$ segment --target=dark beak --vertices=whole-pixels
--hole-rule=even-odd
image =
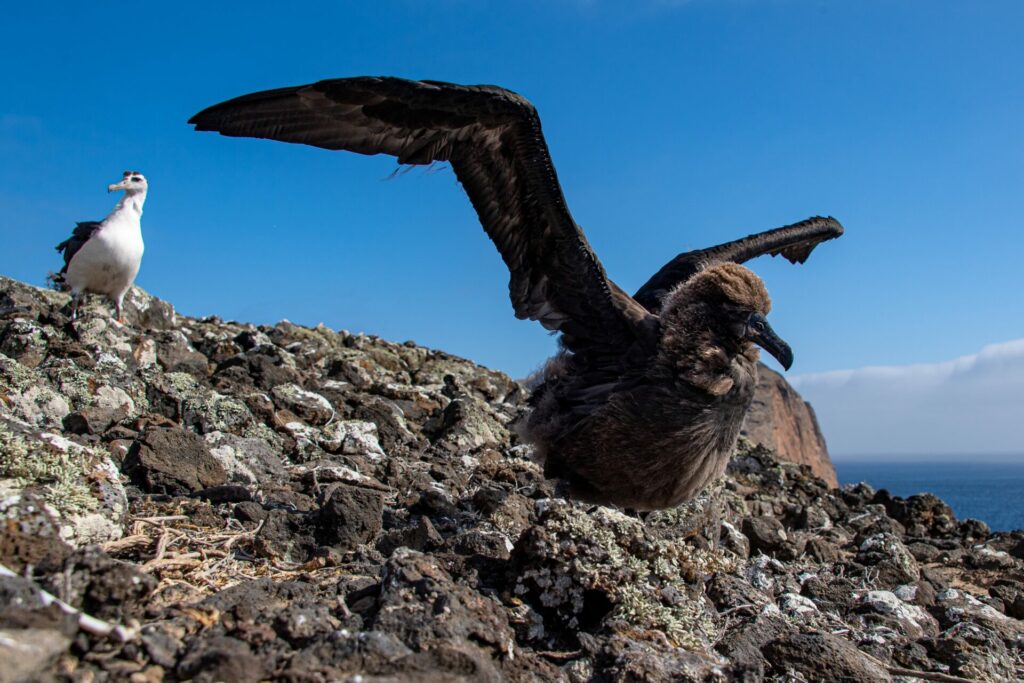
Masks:
[[[749,319],[747,330],[747,337],[777,359],[784,369],[789,370],[793,362],[793,353],[789,345],[776,334],[767,321],[762,315],[755,313]]]

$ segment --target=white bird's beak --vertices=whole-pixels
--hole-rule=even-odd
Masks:
[[[108,193],[113,192],[119,190],[126,190],[128,186],[128,179],[125,179],[120,182],[115,184],[108,185]]]

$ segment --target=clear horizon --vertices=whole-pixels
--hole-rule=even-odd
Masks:
[[[1024,451],[1008,453],[933,453],[929,452],[888,454],[877,453],[863,454],[829,454],[833,463],[855,463],[859,464],[876,463],[886,464],[955,463],[960,464],[973,463],[983,465],[1003,465],[1007,464],[1024,465]]]

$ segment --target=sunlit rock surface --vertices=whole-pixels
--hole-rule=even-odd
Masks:
[[[808,466],[778,461],[771,450],[743,439],[725,477],[679,509],[644,515],[561,499],[513,428],[526,409],[524,387],[504,375],[441,352],[320,327],[250,325],[176,315],[171,306],[134,289],[126,303],[127,326],[116,324],[102,300],[89,301],[76,324],[67,320],[67,296],[0,279],[0,562],[24,578],[0,578],[0,657],[24,652],[0,680],[149,681],[696,681],[891,680],[907,669],[984,680],[1020,680],[1024,629],[1024,533],[991,534],[982,522],[959,519],[934,495],[900,499],[863,485],[835,490]],[[124,625],[133,637],[126,643],[97,634],[96,624],[41,605],[42,589],[105,623]],[[772,424],[807,425],[782,410]],[[809,444],[821,435],[796,427]]]

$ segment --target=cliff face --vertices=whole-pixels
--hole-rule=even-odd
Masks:
[[[510,426],[525,412],[525,391],[508,377],[437,350],[284,322],[267,327],[174,315],[173,307],[134,290],[126,302],[127,326],[115,324],[105,303],[90,300],[75,323],[67,319],[68,297],[0,278],[0,564],[0,634],[0,681],[287,681],[291,683],[430,681],[841,681],[876,682],[906,669],[986,680],[1021,680],[1024,604],[1024,533],[991,534],[981,522],[957,520],[945,503],[928,494],[903,500],[862,486],[833,489],[804,466],[777,461],[768,449],[743,442],[722,479],[685,507],[638,516],[560,498]],[[45,590],[81,612],[69,614],[44,602]]]
[[[745,420],[743,434],[753,442],[761,444],[774,451],[780,459],[809,466],[814,474],[834,486],[838,486],[835,468],[829,457],[825,440],[819,426],[813,409],[780,374],[761,364],[759,368],[759,379],[754,400]]]

